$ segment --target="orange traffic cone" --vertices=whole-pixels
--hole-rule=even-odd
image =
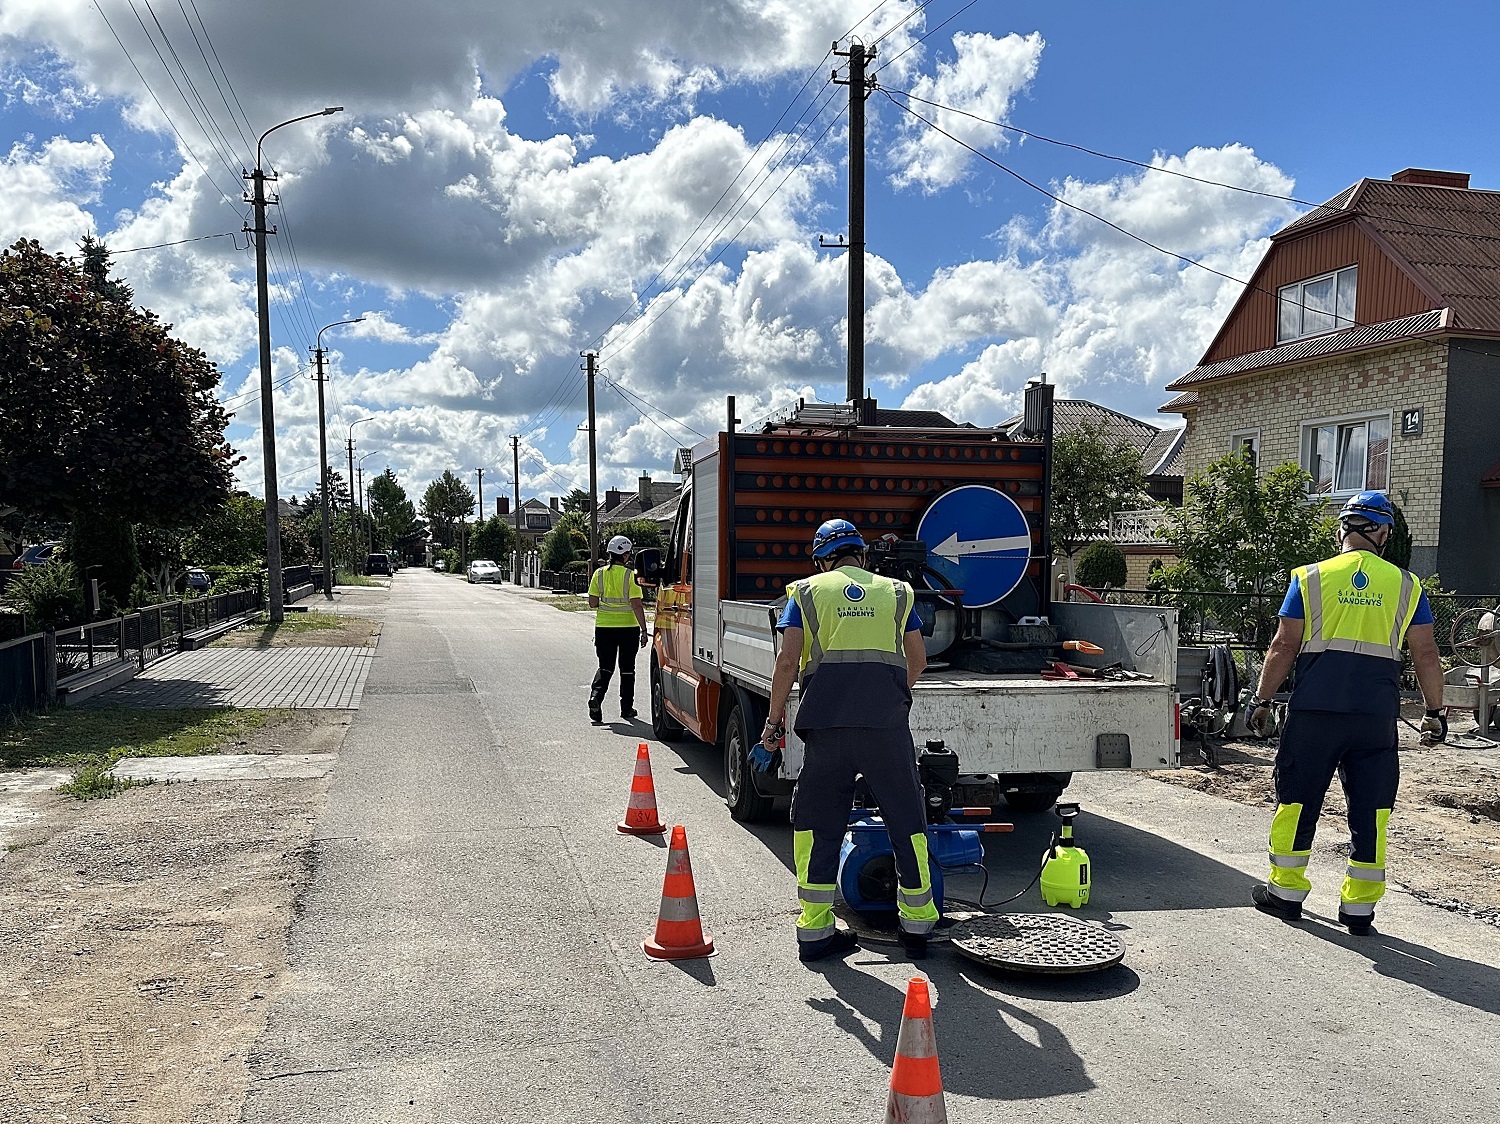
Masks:
[[[714,945],[703,935],[684,827],[678,825],[673,827],[655,937],[642,943],[644,951],[650,958],[672,960],[708,957],[714,953]]]
[[[666,833],[666,826],[659,820],[647,744],[639,743],[636,762],[625,819],[616,826],[620,833],[636,835],[658,835]]]
[[[939,1067],[927,980],[914,976],[909,982],[890,1083],[885,1124],[948,1124]]]

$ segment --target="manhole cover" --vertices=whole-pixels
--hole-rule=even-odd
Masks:
[[[953,948],[974,960],[999,968],[1028,973],[1059,974],[1083,973],[1103,970],[1120,963],[1125,956],[1125,945],[1117,935],[1097,925],[1063,915],[1004,914],[981,916],[954,925],[951,938]]]

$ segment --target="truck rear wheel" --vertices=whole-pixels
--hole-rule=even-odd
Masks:
[[[654,653],[650,662],[650,702],[651,722],[653,734],[657,739],[666,742],[680,740],[686,733],[686,729],[670,715],[665,706],[662,673]]]
[[[725,773],[725,802],[733,819],[742,822],[762,822],[770,818],[773,812],[774,801],[756,791],[751,773],[752,766],[748,758],[753,736],[748,729],[749,717],[743,704],[737,700],[730,711],[723,733]]]

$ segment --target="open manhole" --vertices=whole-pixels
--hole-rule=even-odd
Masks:
[[[1099,925],[1058,914],[1001,914],[974,917],[956,924],[951,931],[951,945],[965,956],[993,967],[1016,972],[1047,974],[1074,974],[1101,971],[1119,964],[1125,956],[1125,945],[1118,936]]]

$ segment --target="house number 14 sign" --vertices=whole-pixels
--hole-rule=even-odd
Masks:
[[[1400,424],[1400,433],[1402,437],[1411,437],[1420,436],[1423,431],[1423,412],[1421,407],[1402,410]]]

